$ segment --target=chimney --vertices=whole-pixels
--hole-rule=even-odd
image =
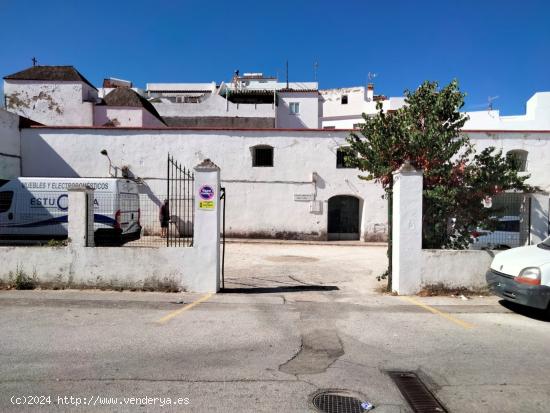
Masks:
[[[374,95],[374,84],[372,83],[368,83],[367,88],[367,101],[373,101]]]

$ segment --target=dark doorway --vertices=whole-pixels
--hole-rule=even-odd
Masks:
[[[359,224],[360,218],[359,211],[360,207],[358,198],[351,196],[336,196],[329,199],[328,204],[328,240],[360,240],[359,229]]]

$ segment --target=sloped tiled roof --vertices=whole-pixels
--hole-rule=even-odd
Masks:
[[[89,81],[72,66],[33,66],[26,69],[4,77],[5,80],[30,80],[61,81],[81,81],[96,89]]]
[[[107,94],[103,99],[102,104],[109,106],[128,107],[138,107],[147,110],[164,124],[166,123],[151,103],[135,91],[127,87],[118,87]]]

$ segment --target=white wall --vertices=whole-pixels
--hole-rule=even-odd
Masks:
[[[20,158],[20,141],[19,116],[6,111],[0,108],[0,179],[11,179],[19,176],[20,174],[21,163]]]
[[[94,126],[104,126],[107,122],[116,120],[118,122],[117,126],[124,127],[161,127],[165,126],[162,122],[148,111],[142,108],[136,107],[119,107],[113,106],[99,105],[94,107]]]
[[[550,92],[537,92],[526,102],[526,112],[524,115],[508,116],[501,116],[498,110],[487,111],[465,112],[470,118],[463,129],[478,130],[550,130]]]
[[[321,90],[320,92],[323,102],[323,111],[322,116],[325,117],[352,116],[356,116],[364,111],[366,100],[366,92],[365,87],[352,87],[348,88]],[[342,98],[344,95],[348,96],[348,104],[342,104]]]
[[[93,125],[93,110],[94,102],[87,102],[83,100],[91,100],[97,96],[97,91],[86,84],[82,82],[23,81],[19,80],[4,80],[4,93],[6,97],[6,110],[12,112],[46,125],[56,125],[89,126]]]
[[[46,247],[0,247],[0,280],[7,282],[11,273],[14,274],[18,268],[30,276],[36,275],[39,283],[54,283],[79,287],[141,288],[159,283],[172,284],[185,290],[197,292],[216,292],[214,277],[206,278],[202,270],[198,248],[167,248],[121,247],[117,248],[71,247],[52,248]]]
[[[550,132],[509,132],[505,131],[495,132],[472,132],[464,131],[475,145],[478,152],[490,146],[493,146],[502,150],[505,155],[509,150],[520,149],[528,151],[527,164],[527,173],[531,175],[530,179],[526,182],[534,186],[538,186],[546,192],[550,192],[550,169],[547,162],[550,158]]]
[[[109,122],[116,122],[117,126],[128,127],[142,127],[142,108],[109,106],[103,105],[99,105],[94,108],[94,125],[99,126],[103,126]]]
[[[22,130],[23,176],[80,176],[105,177],[108,170],[107,159],[98,153],[103,149],[107,149],[115,166],[129,165],[132,173],[145,179],[148,186],[141,189],[155,205],[166,194],[166,156],[169,151],[186,166],[193,166],[208,156],[222,168],[222,182],[228,191],[227,229],[232,235],[251,236],[281,236],[303,238],[324,238],[327,228],[327,200],[334,195],[352,195],[362,199],[361,237],[371,240],[381,240],[385,232],[387,220],[386,200],[381,199],[383,192],[379,185],[358,179],[356,169],[336,169],[336,149],[346,143],[347,132],[309,130],[295,131],[268,130],[264,131],[227,131],[158,130],[35,128]],[[529,183],[550,191],[550,174],[547,160],[550,156],[550,133],[488,133],[469,133],[478,150],[490,145],[510,149],[525,149],[529,151],[528,170],[532,174]],[[274,147],[274,168],[253,168],[251,146],[266,144]],[[315,194],[323,205],[322,213],[310,213],[310,203],[294,201],[294,194]],[[311,181],[311,174],[314,170],[321,178],[315,188]]]
[[[107,160],[99,152],[106,149],[115,165],[129,165],[132,173],[145,179],[147,186],[141,189],[154,201],[166,194],[166,156],[169,151],[184,165],[191,166],[209,157],[221,167],[222,184],[227,190],[227,231],[233,236],[271,236],[322,239],[326,238],[328,198],[337,195],[352,195],[361,199],[361,235],[363,239],[380,240],[385,238],[387,211],[382,189],[379,185],[359,179],[357,169],[336,169],[336,148],[345,144],[346,132],[313,131],[245,131],[139,130],[111,129],[62,129],[32,128],[22,132],[23,172],[24,176],[71,176],[104,177],[108,170]],[[252,167],[252,154],[250,147],[264,143],[274,147],[274,168]],[[294,201],[294,194],[316,194],[316,199],[322,202],[322,213],[310,213],[310,202]],[[312,182],[312,172],[317,172],[321,178],[315,187]]]
[[[166,125],[162,122],[155,116],[152,113],[145,109],[141,109],[142,115],[142,127],[147,128],[165,127]]]
[[[374,115],[379,111],[376,109],[377,103],[374,99],[374,89],[370,90],[366,90],[363,86],[356,87],[320,90],[319,92],[321,96],[322,104],[322,110],[320,114],[320,124],[322,128],[349,129],[353,128],[358,123],[364,122],[361,114]],[[382,107],[384,111],[396,110],[405,104],[403,97],[391,97],[382,101]],[[348,96],[348,104],[342,104],[342,98],[344,95]]]
[[[319,128],[319,96],[317,92],[278,92],[278,102],[276,118],[276,128],[310,128],[315,129]],[[299,103],[299,113],[295,114],[291,113],[289,105],[292,102]]]
[[[418,289],[427,286],[441,284],[449,288],[463,287],[471,289],[485,288],[487,284],[485,279],[485,275],[494,257],[500,251],[460,250],[422,250],[421,259],[421,284]]]
[[[161,116],[174,117],[216,116],[237,117],[274,117],[275,113],[274,104],[238,104],[226,101],[226,99],[218,94],[212,93],[204,98],[203,102],[197,103],[152,103]]]

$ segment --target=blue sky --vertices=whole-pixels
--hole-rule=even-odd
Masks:
[[[505,114],[519,114],[524,112],[525,101],[536,91],[550,91],[550,2],[542,0],[472,0],[394,1],[348,0],[243,1],[111,0],[78,1],[74,0],[0,0],[0,15],[3,41],[0,47],[0,74],[6,75],[31,66],[31,57],[36,56],[40,64],[72,64],[93,83],[99,86],[105,76],[122,77],[144,87],[146,82],[202,82],[228,80],[235,69],[276,74],[283,78],[285,62],[288,58],[291,81],[313,81],[313,64],[318,61],[318,78],[321,88],[365,85],[368,71],[376,73],[376,93],[399,97],[404,89],[413,89],[426,79],[446,82],[458,77],[462,90],[467,93],[466,109],[482,110],[489,96],[500,96],[493,104]]]

